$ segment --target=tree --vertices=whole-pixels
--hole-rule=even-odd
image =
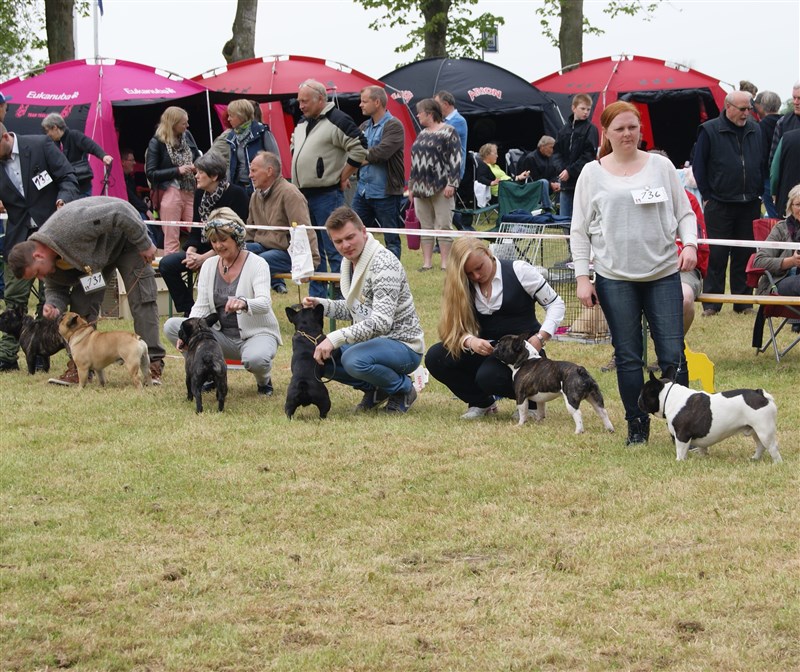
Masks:
[[[422,44],[424,49],[411,54],[412,58],[451,57],[480,57],[481,51],[486,45],[484,35],[494,32],[498,26],[505,24],[503,19],[488,12],[472,19],[471,10],[479,0],[354,0],[368,9],[380,9],[383,17],[372,22],[369,27],[377,32],[385,27],[406,26],[411,28],[408,34],[408,41],[395,48],[396,53],[410,53]]]
[[[73,24],[74,0],[44,0],[45,12],[45,21],[49,62],[53,63],[75,59],[75,49]]]
[[[222,54],[228,64],[238,61],[255,57],[255,35],[257,12],[257,0],[238,0],[236,13],[232,29],[232,38],[225,43],[222,50]]]
[[[40,31],[44,23],[42,7],[37,0],[0,0],[0,19],[4,28],[0,31],[0,82],[40,66],[44,64],[41,58],[37,58],[33,55],[47,45]]]
[[[579,64],[583,61],[582,39],[584,34],[599,35],[605,32],[601,29],[592,25],[583,13],[583,0],[544,0],[543,5],[536,9],[543,34],[548,37],[553,45],[559,47],[561,64],[562,69]],[[613,19],[622,14],[634,16],[640,13],[645,21],[649,21],[658,6],[658,2],[643,2],[639,0],[614,0],[607,3],[602,11]],[[557,38],[552,27],[552,22],[557,16],[559,20],[559,29]]]

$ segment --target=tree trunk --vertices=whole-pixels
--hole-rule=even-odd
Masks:
[[[559,45],[562,70],[568,66],[578,64],[583,61],[582,45],[583,31],[583,0],[561,0],[559,38]]]
[[[425,33],[425,58],[447,58],[446,40],[448,25],[448,13],[453,0],[422,0],[420,7],[426,24]]]
[[[55,63],[75,59],[75,51],[73,29],[73,20],[74,0],[45,0],[45,15],[48,55],[50,63]]]
[[[232,38],[223,46],[222,53],[228,64],[238,61],[255,57],[255,36],[257,9],[257,0],[238,0],[236,13],[232,29]]]

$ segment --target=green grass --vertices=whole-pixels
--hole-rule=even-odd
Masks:
[[[585,364],[601,384],[617,433],[609,436],[591,409],[584,409],[585,434],[577,436],[562,402],[550,403],[545,423],[514,427],[511,401],[502,402],[499,417],[468,423],[459,420],[463,405],[432,381],[407,417],[351,414],[360,394],[331,382],[333,407],[328,420],[318,421],[315,408],[301,409],[292,423],[282,413],[289,376],[290,332],[282,307],[298,300],[294,288],[274,306],[286,338],[274,367],[275,397],[259,398],[250,374],[231,371],[227,411],[219,415],[207,394],[207,412],[198,417],[185,399],[181,360],[169,359],[162,388],[133,391],[122,369],[111,369],[105,391],[93,383],[85,392],[47,385],[43,374],[4,373],[0,392],[3,414],[0,454],[0,670],[412,670],[790,670],[800,663],[798,647],[797,372],[799,353],[791,352],[781,365],[749,348],[752,321],[726,309],[715,319],[697,318],[687,342],[715,360],[718,388],[765,387],[777,398],[782,465],[751,463],[752,441],[738,436],[710,449],[710,456],[677,463],[664,421],[654,420],[650,445],[624,448],[625,422],[614,375],[598,371],[611,355],[610,345],[550,344],[549,354]],[[419,255],[406,253],[405,260],[429,345],[435,341],[442,273],[418,274]],[[127,322],[106,321],[101,328],[132,328]],[[61,374],[66,358],[56,357],[53,371]]]

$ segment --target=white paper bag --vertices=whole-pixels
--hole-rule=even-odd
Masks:
[[[308,228],[304,224],[299,226],[293,226],[290,232],[290,244],[288,250],[292,261],[291,268],[292,280],[298,285],[309,279],[314,273],[314,267],[312,254],[308,236]]]

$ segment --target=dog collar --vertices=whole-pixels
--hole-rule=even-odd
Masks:
[[[666,417],[666,407],[668,398],[671,391],[676,384],[675,382],[672,382],[665,395],[664,399],[662,415],[664,417]]]

